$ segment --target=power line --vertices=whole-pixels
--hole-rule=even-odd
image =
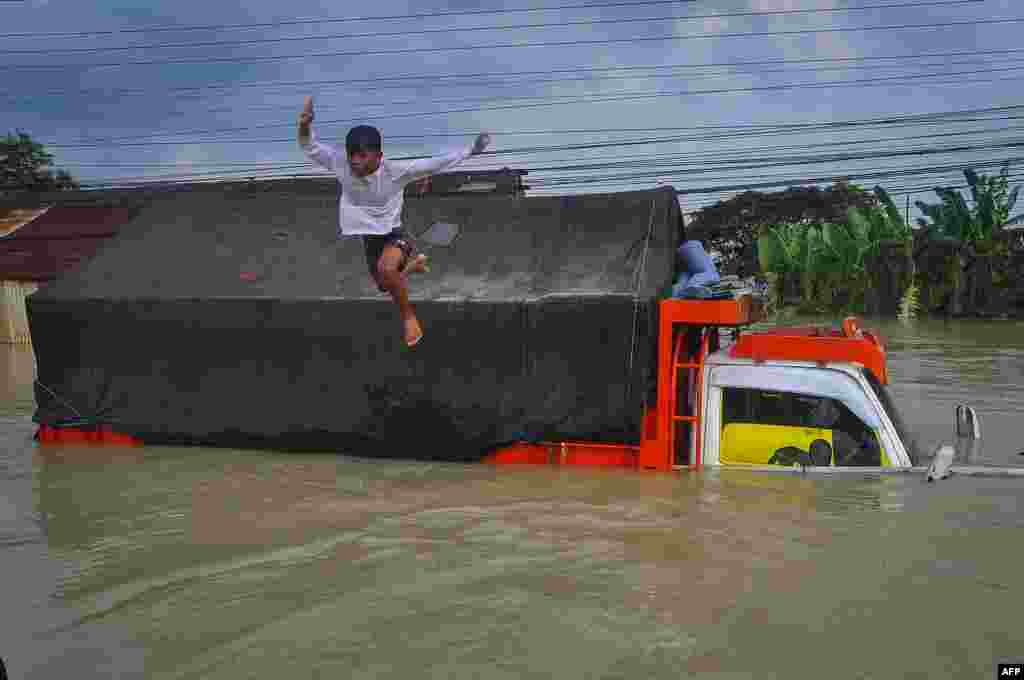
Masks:
[[[669,64],[642,66],[580,67],[527,71],[438,74],[404,74],[363,78],[301,81],[278,81],[217,83],[195,86],[160,87],[151,89],[129,88],[110,89],[88,88],[77,90],[74,94],[101,93],[110,96],[122,96],[128,94],[143,94],[200,91],[208,89],[231,89],[309,86],[313,85],[372,84],[409,81],[417,83],[434,80],[481,78],[505,79],[510,77],[532,75],[547,75],[559,73],[593,73],[617,71],[672,69],[739,68],[745,67],[790,64],[868,62],[878,60],[904,60],[962,56],[1007,55],[1024,52],[1024,47],[996,50],[977,50],[899,55],[869,55],[846,57],[829,57],[721,62],[712,62],[701,64]],[[72,92],[63,89],[31,94],[32,97],[47,96],[65,97]],[[15,93],[0,93],[9,96]]]
[[[928,186],[920,185],[909,187],[899,187],[894,191],[886,191],[892,195],[901,195],[927,193],[931,193],[938,186],[945,188],[958,189],[968,189],[970,185],[965,183],[961,184],[949,184],[950,179],[948,181],[937,183],[933,183]],[[1017,180],[1024,179],[1024,174],[1019,174],[1007,173],[1007,180]],[[972,202],[968,196],[967,202]]]
[[[677,194],[693,194],[719,192],[778,186],[794,186],[802,184],[831,182],[840,177],[851,180],[878,179],[960,169],[962,164],[956,163],[939,166],[933,166],[920,169],[858,173],[837,171],[823,177],[810,177],[745,183],[677,190]],[[631,175],[587,178],[570,178],[552,181],[531,179],[530,185],[552,187],[560,185],[577,185],[601,183],[611,183],[645,178],[659,180],[665,180],[670,173],[636,173]],[[1012,162],[1021,162],[1024,158],[1014,158],[998,161],[982,161],[971,164],[977,168],[1003,165],[1008,160]]]
[[[689,82],[697,80],[709,80],[739,76],[747,74],[707,74],[694,77],[676,73],[669,74],[606,76],[591,78],[552,78],[523,81],[510,81],[486,84],[491,89],[498,85],[505,87],[552,83],[598,82],[604,80],[673,80],[686,77]],[[484,102],[533,99],[551,99],[568,96],[582,97],[605,96],[617,93],[611,92],[589,92],[575,95],[517,96],[493,96],[482,99],[478,97],[471,99],[454,99],[432,98],[432,103],[477,101]],[[768,69],[757,72],[758,77],[773,73],[818,74],[833,71],[843,71],[855,69],[875,69],[879,67],[866,65],[856,66],[845,65],[832,67],[805,69]],[[991,63],[975,61],[952,61],[945,65],[975,65],[985,67],[985,73],[1020,70],[1021,59],[1012,59],[996,63],[1005,64],[1019,64],[1015,68],[991,69]],[[918,73],[912,72],[888,76],[892,78],[936,78],[960,73]],[[239,104],[248,113],[255,111],[283,111],[286,105],[279,104],[262,106]],[[236,107],[228,106],[202,109],[193,113],[210,113],[233,112]],[[371,105],[392,107],[396,104],[415,103],[407,101],[385,101]],[[939,64],[911,64],[912,68],[922,68],[941,65]],[[330,111],[337,107],[320,105],[320,111]],[[197,103],[203,101],[206,97],[189,101]],[[289,109],[295,108],[288,104]]]
[[[535,190],[563,188],[573,186],[625,185],[638,183],[649,185],[653,183],[662,184],[668,181],[677,187],[691,183],[695,179],[705,182],[712,181],[748,182],[752,179],[748,176],[737,177],[730,175],[721,177],[707,176],[712,170],[701,172],[699,178],[685,178],[673,174],[671,170],[666,170],[613,178],[556,176],[552,178],[531,178],[530,186]],[[301,172],[295,166],[283,165],[274,168],[215,170],[204,172],[181,173],[137,176],[133,175],[101,180],[83,180],[83,184],[92,185],[96,183],[130,179],[141,181],[174,178],[250,177],[255,178],[279,177],[283,173],[290,177],[314,179],[325,181],[333,179],[330,175]],[[996,164],[982,159],[974,160],[962,159],[956,163],[922,169],[916,166],[905,166],[888,169],[888,176],[914,176],[934,174],[938,172],[962,171],[965,166],[978,168]],[[789,184],[791,175],[766,175],[762,173],[757,176],[761,182],[771,182],[775,184]],[[856,176],[860,169],[843,169],[828,173],[829,178]],[[933,186],[942,184],[946,180],[935,178],[929,183]]]
[[[1015,117],[995,118],[960,118],[968,116],[1016,111],[1024,109],[1024,104],[1007,106],[925,113],[852,120],[775,124],[690,125],[673,127],[568,129],[517,131],[501,131],[501,136],[522,136],[648,132],[689,131],[696,130],[730,133],[730,137],[786,134],[860,127],[922,125],[942,122],[951,123],[1014,119]],[[153,141],[138,143],[119,141],[115,143],[73,143],[45,142],[46,146],[58,148],[98,148],[201,144],[255,143],[261,144],[280,143],[296,144],[295,137],[274,139]],[[418,139],[436,137],[470,137],[479,131],[454,131],[445,133],[422,133],[414,135],[388,135],[387,139]],[[685,141],[702,139],[693,136]],[[714,139],[705,134],[703,138]]]
[[[1000,149],[1024,146],[1023,139],[997,143],[938,147],[930,145],[884,152],[868,152],[810,156],[764,157],[754,155],[769,153],[871,143],[878,144],[972,134],[991,134],[994,130],[979,130],[956,133],[946,133],[889,138],[842,141],[784,147],[763,147],[699,153],[649,154],[634,158],[618,157],[614,162],[590,162],[550,167],[530,167],[531,172],[577,172],[620,167],[627,162],[633,169],[669,163],[672,167],[653,170],[645,174],[674,172],[678,175],[682,168],[699,167],[698,174],[719,170],[731,171],[864,160],[874,161],[891,158],[959,153],[980,153]],[[270,161],[257,168],[249,168],[237,171],[246,173],[256,170],[268,170],[307,165],[309,163],[287,163]],[[612,177],[617,180],[637,176],[635,172],[629,175]],[[1010,126],[1002,131],[1016,131],[1019,127]],[[529,149],[519,149],[512,152],[523,153],[533,151]],[[239,163],[214,164],[207,165],[239,165]],[[168,164],[178,168],[179,164]],[[559,150],[544,148],[545,151]]]
[[[1020,58],[996,61],[976,59],[970,60],[953,60],[942,63],[874,64],[842,64],[809,68],[764,68],[746,71],[738,70],[726,72],[689,74],[676,71],[646,74],[633,73],[618,75],[594,75],[582,74],[577,77],[549,77],[514,79],[507,78],[445,83],[441,85],[447,88],[462,88],[485,87],[490,89],[518,87],[556,83],[599,83],[605,81],[628,80],[672,80],[685,78],[689,81],[721,79],[733,77],[762,77],[768,74],[817,74],[840,71],[874,70],[900,68],[923,68],[939,66],[972,65],[988,67],[997,64],[1020,63]],[[389,89],[406,89],[419,87],[427,83],[368,83],[355,87],[327,82],[327,90],[343,87],[349,92],[378,92]],[[189,102],[202,101],[208,97],[188,97]],[[281,97],[295,97],[294,92],[276,94]],[[298,89],[300,84],[277,86]],[[917,73],[908,73],[907,77],[914,77]],[[223,96],[216,96],[220,101]]]
[[[547,184],[553,182],[572,183],[581,178],[566,173],[621,169],[625,165],[629,166],[630,173],[608,176],[610,181],[621,181],[640,177],[655,178],[671,175],[678,179],[691,175],[702,175],[712,172],[735,172],[808,165],[817,165],[856,161],[869,161],[938,155],[987,153],[997,149],[1011,149],[1024,147],[1024,139],[1019,138],[1014,140],[1000,143],[953,146],[943,148],[930,146],[882,152],[836,153],[829,155],[795,155],[787,157],[757,157],[737,152],[735,158],[717,158],[712,152],[705,155],[712,160],[707,161],[690,154],[681,154],[658,156],[649,156],[634,160],[624,158],[609,162],[578,163],[569,165],[529,167],[530,173],[563,173],[558,180],[547,179],[543,174],[531,178],[531,184]],[[766,150],[747,150],[756,153]]]
[[[905,79],[909,76],[897,76],[854,80],[799,83],[741,88],[725,88],[625,95],[605,96],[599,98],[577,99],[570,101],[549,101],[540,103],[454,109],[441,111],[392,113],[371,116],[378,120],[448,115],[455,113],[525,109],[591,103],[604,103],[675,97],[761,92],[795,89],[815,89],[887,84],[895,80]],[[124,141],[197,134],[218,134],[269,128],[292,127],[294,122],[253,125],[214,129],[204,129],[134,135],[119,135],[116,140],[108,138],[94,138],[83,142],[96,142],[100,141],[120,143]],[[936,74],[932,76],[921,74],[912,77],[945,77],[963,75],[977,75],[977,71]],[[350,123],[363,120],[368,116],[358,119],[338,119],[322,121],[322,124]],[[972,84],[1004,80],[1005,79],[975,79],[970,82],[957,82],[952,84]],[[992,69],[982,73],[991,73],[1001,69]],[[1002,70],[1020,70],[1015,68]]]
[[[1024,18],[1008,18],[935,23],[832,28],[710,34],[706,33],[668,36],[644,36],[616,39],[529,42],[400,49],[339,52],[296,55],[279,55],[215,58],[171,59],[83,64],[12,64],[0,65],[1,70],[44,68],[75,69],[85,70],[110,67],[208,63],[248,63],[297,59],[303,60],[322,57],[355,57],[400,54],[432,53],[513,48],[562,47],[575,47],[587,45],[601,45],[625,43],[680,41],[700,39],[716,39],[738,37],[777,37],[791,35],[804,35],[855,32],[945,28],[986,25],[1009,24],[1024,22]]]
[[[803,145],[729,149],[730,150],[660,154],[647,153],[636,156],[617,156],[614,163],[598,164],[585,162],[567,167],[573,170],[580,170],[598,167],[620,167],[622,163],[629,163],[633,167],[669,162],[675,165],[691,165],[698,162],[707,167],[703,159],[725,162],[740,157],[749,161],[752,155],[770,153],[791,153],[831,147],[856,146],[963,135],[972,136],[983,134],[990,135],[994,132],[1020,132],[1024,126],[1010,126],[999,130],[985,130],[891,138],[854,140]],[[300,166],[305,167],[311,164],[307,161],[264,160],[254,161],[225,161],[171,162],[77,161],[64,161],[56,165],[63,167],[92,168],[174,168],[181,169],[238,167],[256,169]],[[519,154],[527,157],[511,164],[528,168],[532,172],[552,169],[533,166],[534,161],[528,156],[539,152],[530,150],[514,150]],[[555,147],[544,151],[564,153],[572,149]],[[409,160],[426,156],[412,156],[394,160]],[[576,160],[573,155],[564,158]],[[619,146],[611,142],[608,146]],[[658,139],[650,143],[658,143]]]
[[[146,181],[170,179],[229,178],[233,177],[258,178],[288,177],[327,180],[331,176],[319,174],[300,173],[292,166],[254,170],[238,169],[202,172],[187,174],[172,174],[129,176],[84,182],[91,187],[105,182],[137,180]],[[845,169],[830,173],[827,177],[795,180],[786,178],[780,179],[767,178],[759,182],[759,186],[774,186],[831,181],[838,177],[854,179],[928,175],[938,172],[948,172],[968,167],[981,168],[994,165],[1001,165],[1004,161],[990,162],[979,160],[975,161],[962,161],[957,163],[920,169],[914,167],[902,168],[881,173],[858,175],[856,171]],[[531,189],[538,190],[563,188],[574,186],[626,185],[633,184],[665,184],[668,180],[674,185],[681,179],[685,184],[685,179],[673,175],[672,171],[665,171],[630,175],[625,177],[608,178],[568,177],[549,179],[531,179]],[[730,184],[731,190],[753,186]],[[940,185],[944,182],[937,178],[930,185]],[[717,179],[712,177],[701,177],[705,181]],[[718,180],[736,180],[732,176]],[[690,193],[687,188],[680,193]]]
[[[646,0],[634,2],[614,2],[591,4],[578,4],[492,10],[467,10],[400,15],[281,20],[257,23],[154,27],[133,28],[102,31],[57,32],[16,33],[0,34],[0,38],[29,37],[79,37],[109,35],[121,33],[168,32],[179,32],[197,30],[227,30],[257,28],[276,28],[280,26],[341,23],[412,19],[424,19],[439,17],[504,14],[581,9],[587,10],[620,7],[631,7],[693,3],[698,0]]]
[[[942,147],[929,145],[895,151],[820,155],[798,155],[778,157],[754,155],[781,151],[802,150],[847,144],[883,143],[913,140],[919,136],[899,138],[868,139],[786,147],[761,147],[730,150],[726,153],[708,151],[699,153],[647,154],[636,157],[619,157],[613,163],[585,163],[566,166],[546,167],[530,166],[531,172],[555,173],[552,177],[540,176],[531,178],[531,184],[574,184],[582,181],[603,183],[627,181],[653,177],[660,179],[673,174],[677,180],[684,178],[680,172],[690,175],[703,175],[716,172],[737,173],[747,174],[755,162],[760,168],[829,163],[868,161],[929,155],[968,154],[984,154],[979,162],[963,157],[955,165],[935,166],[924,168],[929,172],[960,170],[964,164],[975,165],[991,165],[992,149],[1024,147],[1024,138],[997,144],[991,143]],[[310,164],[274,162],[267,161],[257,168],[242,168],[231,172],[249,175]],[[618,168],[627,165],[633,171],[625,175],[601,176],[588,175],[574,176],[565,173],[589,171],[597,169]],[[921,170],[918,166],[889,166],[889,174],[898,169]],[[302,176],[327,177],[325,173],[313,173]],[[833,171],[831,175],[848,175],[849,171]],[[985,134],[992,131],[980,130],[973,132]],[[701,157],[710,158],[712,162],[705,162]],[[919,137],[932,137],[941,135],[925,135]],[[685,170],[696,166],[697,170]]]
[[[757,169],[763,167],[791,165],[805,165],[857,160],[875,160],[908,156],[939,155],[954,153],[979,153],[996,148],[1015,148],[1024,144],[1024,138],[1012,142],[966,147],[937,148],[930,146],[920,146],[883,152],[871,152],[836,154],[829,156],[813,156],[765,157],[754,155],[773,152],[800,151],[838,146],[846,144],[857,145],[941,137],[945,135],[924,135],[904,138],[885,138],[877,140],[859,140],[851,142],[830,142],[792,147],[741,149],[718,152],[656,154],[630,158],[617,157],[615,161],[580,163],[563,166],[543,167],[530,167],[530,172],[559,171],[576,171],[611,168],[621,168],[624,162],[629,162],[632,167],[655,166],[669,162],[673,168],[696,167],[703,169]],[[1021,126],[1012,126],[1011,131],[1019,131]],[[958,133],[944,133],[949,136]]]
[[[968,188],[968,184],[955,184],[959,180],[945,178],[928,186],[923,185],[886,187],[886,191],[891,197],[913,195],[932,192],[936,185],[958,190]],[[735,196],[737,191],[729,191],[716,193],[702,194],[703,201],[694,209],[684,211],[684,214],[691,215],[698,214],[704,209],[726,200]],[[1007,179],[1012,180],[1018,180],[1024,178],[1022,174],[1008,174]],[[534,191],[534,195],[546,195],[541,192]]]
[[[576,103],[576,99],[585,98],[589,101],[602,101],[592,97],[606,97],[621,98],[621,95],[606,95],[599,93],[592,93],[583,95],[562,96],[560,101],[555,102],[559,98],[555,96],[541,97],[495,97],[484,101],[498,101],[549,100],[558,104],[569,104]],[[977,72],[953,72],[949,73],[915,74],[902,74],[882,80],[897,80],[907,78],[939,78]],[[830,83],[812,83],[811,86],[824,87],[853,84],[858,81],[834,81]],[[1024,66],[1017,66],[1000,69],[988,69],[983,73],[992,73],[1002,71],[1020,71]],[[146,138],[156,136],[163,136],[163,133],[152,133],[134,137],[124,137],[121,139]],[[468,99],[438,99],[437,102],[471,102],[476,100]],[[248,111],[259,110],[279,110],[281,107],[246,107]],[[468,131],[464,133],[446,133],[432,136],[458,136],[476,134]],[[54,144],[56,146],[89,148],[87,144]],[[291,138],[260,141],[269,143],[294,142]],[[393,138],[420,138],[429,135],[397,135]],[[624,93],[631,96],[652,96],[659,93],[634,93]],[[190,143],[221,143],[229,140],[210,140],[201,142],[197,141]],[[208,109],[208,113],[233,110],[229,108],[222,109]],[[391,106],[407,102],[387,102],[379,106]],[[169,135],[182,134],[196,134],[192,130],[178,133],[165,133]],[[502,134],[518,135],[539,133],[512,132],[507,133]],[[365,117],[372,117],[372,113],[366,112]],[[799,85],[789,85],[789,87],[799,87]],[[582,131],[567,131],[577,133]],[[601,132],[599,129],[592,132]]]
[[[773,187],[831,183],[841,177],[848,180],[881,179],[888,177],[907,177],[963,170],[963,163],[936,166],[914,167],[896,170],[865,173],[838,171],[822,177],[791,179],[766,179],[762,181],[738,183],[726,185],[696,187],[676,190],[677,195],[723,194],[730,192]],[[177,180],[188,183],[200,178],[216,180],[223,178],[229,180],[236,175],[245,178],[273,179],[298,178],[306,179],[323,178],[323,176],[306,174],[274,175],[258,175],[240,170],[221,173],[199,173],[191,176],[169,175],[132,178],[113,178],[88,185],[92,187],[101,186],[100,182],[107,183],[119,182],[127,185],[134,180],[138,182],[147,183],[155,179],[164,180]],[[553,181],[539,181],[531,178],[530,186],[542,190],[547,188],[618,183],[633,181],[647,186],[651,185],[650,176],[657,175],[655,179],[662,183],[668,173],[636,173],[621,180],[609,178],[573,178]],[[1018,163],[1024,160],[1024,156],[993,161],[981,161],[970,164],[976,169],[1001,166],[1007,163]]]
[[[671,137],[672,141],[680,142],[687,141],[707,143],[718,140],[731,140],[756,137],[817,133],[821,134],[830,129],[842,132],[840,128],[826,126],[814,127],[802,128],[761,130],[757,129],[739,130],[732,132],[720,131],[700,134]],[[904,121],[886,121],[879,123],[870,123],[848,124],[848,128],[853,130],[855,126],[864,127],[899,127],[948,125],[967,122],[987,122],[1019,120],[1021,116],[1005,116],[1005,117],[986,119],[979,118],[962,120],[950,119],[921,120],[916,122]],[[549,153],[560,150],[557,145],[537,146],[530,153]],[[649,138],[623,140],[624,145],[639,144],[652,140]],[[518,151],[512,154],[506,154],[506,150],[485,153],[491,157],[515,155]],[[109,145],[86,145],[89,148],[109,148]],[[284,139],[291,144],[296,144],[295,139]],[[139,143],[135,146],[147,146],[151,144]],[[122,146],[131,146],[134,144],[127,143]],[[574,148],[581,149],[578,143]],[[714,126],[705,126],[710,130]]]
[[[899,163],[907,159],[915,162],[918,157],[956,155],[956,163],[974,162],[976,155],[981,162],[992,159],[992,148],[988,145],[979,144],[965,148],[940,148],[919,146],[899,153],[886,152],[837,154],[810,154],[773,157],[768,155],[747,157],[731,156],[726,160],[712,159],[708,162],[695,161],[684,154],[673,156],[651,156],[647,159],[619,164],[584,163],[562,167],[547,167],[529,166],[532,181],[544,183],[551,180],[572,181],[582,178],[607,177],[611,182],[633,178],[671,175],[678,181],[689,182],[694,178],[716,173],[726,179],[746,179],[751,175],[765,175],[766,170],[794,166],[846,163],[852,169],[852,163],[869,163],[871,167],[856,167],[857,171],[884,169],[891,170],[919,166]],[[1012,149],[1021,146],[1024,140],[1018,138],[1008,143]],[[607,175],[599,173],[616,170],[625,172]],[[876,167],[884,163],[886,167]]]
[[[721,152],[707,151],[696,153],[647,154],[631,157],[617,157],[614,162],[592,161],[563,166],[551,167],[528,165],[531,173],[558,172],[560,177],[571,178],[567,173],[609,169],[621,169],[626,165],[631,171],[646,169],[655,173],[687,170],[687,174],[702,174],[708,172],[721,172],[734,173],[762,167],[781,167],[795,165],[809,165],[850,161],[876,162],[881,160],[930,155],[959,154],[963,156],[983,154],[985,159],[991,158],[991,150],[1008,144],[1012,148],[1024,144],[1024,137],[998,144],[990,143],[997,140],[979,140],[970,146],[939,147],[919,144],[886,152],[845,152],[828,155],[815,155],[794,153],[842,144],[838,142],[775,148],[767,147],[736,149]],[[856,140],[851,145],[870,144],[872,140]],[[790,152],[791,155],[774,156],[766,155],[775,152]],[[879,140],[879,142],[901,141],[898,137]],[[541,182],[547,175],[540,174]]]
[[[52,49],[0,50],[0,54],[52,54],[95,53],[147,49],[169,49],[251,45],[316,40],[351,39],[476,32],[550,28],[564,28],[574,26],[672,21],[692,21],[713,18],[726,18],[820,14],[895,8],[916,8],[932,6],[954,6],[979,3],[985,0],[926,0],[862,6],[758,11],[679,16],[675,15],[651,17],[616,18],[506,25],[376,32],[339,34],[312,36],[296,36],[242,40],[209,41],[205,42],[150,44],[119,46]]]
[[[930,175],[941,174],[932,180],[933,186],[942,182],[942,178],[953,172],[962,172],[965,166],[979,168],[1001,165],[1024,160],[1020,158],[1010,158],[996,161],[970,161],[964,159],[957,163],[935,166],[903,166],[890,169],[881,173],[869,173],[856,176],[862,178],[887,176],[892,177]],[[604,184],[642,181],[649,186],[652,176],[661,184],[671,172],[649,173],[635,173],[621,178],[583,177],[565,177],[553,180],[539,179],[531,179],[531,186],[542,188],[546,185],[560,185],[567,186],[583,184]],[[784,179],[778,175],[760,175],[760,183],[771,182],[772,186],[786,184],[808,182],[830,182],[839,177],[854,179],[857,172],[844,169],[830,173],[829,177],[796,180]],[[281,175],[262,175],[244,170],[233,170],[226,173],[211,172],[192,175],[196,177],[214,177],[222,174],[226,176],[243,175],[249,177],[280,177]],[[288,177],[318,179],[328,179],[327,175],[304,173],[299,174],[293,173]],[[752,187],[753,183],[740,185],[730,185],[732,189]],[[703,178],[707,180],[732,180],[732,176],[717,178]],[[186,177],[185,175],[161,175],[160,178]],[[148,178],[140,176],[140,181]]]
[[[742,184],[732,184],[725,187],[713,186],[700,186],[679,192],[695,196],[708,196],[712,198],[705,206],[715,202],[714,196],[720,197],[734,195],[737,191],[786,186],[796,186],[810,184],[830,184],[839,178],[851,180],[860,179],[872,179],[870,175],[858,175],[854,172],[840,171],[827,177],[791,179],[792,175],[784,176],[761,176],[755,181]],[[931,167],[909,167],[883,173],[894,178],[905,177],[934,176],[928,185],[885,187],[889,194],[894,195],[901,191],[905,193],[919,193],[930,192],[937,186],[949,186],[957,180],[949,178],[951,172],[956,172],[958,177],[962,176],[964,166],[979,169],[999,166],[1024,160],[1019,158],[995,161],[983,161]],[[653,182],[637,180],[623,182],[600,180],[587,183],[566,182],[558,187],[545,188],[542,182],[531,180],[531,190],[535,193],[562,191],[571,186],[589,186],[596,187],[613,183],[618,185],[650,187]],[[1024,175],[1009,174],[1010,179],[1024,179]],[[965,188],[966,184],[961,186],[952,188]],[[706,181],[716,178],[702,178]]]
[[[613,167],[625,161],[652,159],[657,160],[684,158],[703,163],[704,158],[722,160],[730,156],[740,155],[749,162],[752,154],[756,154],[872,144],[885,144],[918,140],[980,135],[1004,132],[1016,132],[1024,128],[1018,124],[991,129],[971,130],[930,134],[834,141],[810,144],[745,148],[664,155],[646,155],[632,158],[617,156],[614,163],[601,164]],[[216,167],[241,166],[255,168],[264,167],[306,166],[309,162],[258,161],[233,161],[184,163],[145,163],[65,161],[59,165],[85,167]],[[671,137],[611,142],[531,147],[502,150],[502,154],[512,155],[591,150],[669,143],[694,140],[694,137]],[[392,160],[415,160],[426,156],[404,156]],[[597,166],[581,165],[572,168],[584,169]],[[551,168],[530,168],[532,172]],[[1010,119],[1024,119],[1024,116],[1015,116]]]
[[[591,102],[612,101],[617,101],[617,97],[674,96],[684,96],[680,93],[644,92],[631,91],[619,92],[590,92],[581,94],[507,95],[453,98],[433,97],[429,101],[436,104],[481,104],[518,101],[522,102],[537,101],[550,102],[554,104],[570,104],[580,102]],[[889,82],[907,79],[928,79],[954,76],[1014,72],[1022,70],[1024,66],[1019,65],[1000,68],[986,68],[982,70],[929,73],[908,73],[889,76],[874,76],[870,78],[858,80],[835,80],[824,83],[796,84],[789,87],[820,86],[845,86],[852,83],[879,82]],[[232,113],[238,106],[249,112],[260,111],[283,112],[286,108],[282,105],[257,106],[240,104],[235,107],[206,108],[195,113]],[[374,108],[390,108],[417,103],[421,98],[414,99],[382,101],[369,104]],[[363,117],[378,117],[372,110],[363,110],[354,112]],[[327,108],[328,111],[342,106]],[[294,105],[287,108],[294,111]],[[780,84],[785,88],[787,84]],[[344,109],[351,110],[349,106]]]

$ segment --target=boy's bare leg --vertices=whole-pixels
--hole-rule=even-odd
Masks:
[[[422,273],[430,270],[427,264],[427,255],[419,254],[411,262],[406,265],[406,268],[400,271],[400,275],[405,276],[411,273]],[[374,271],[371,276],[379,289],[383,292],[388,292],[384,286],[383,280],[379,271]]]
[[[413,346],[422,338],[423,332],[412,306],[408,298],[408,290],[404,274],[398,270],[403,255],[401,250],[395,246],[386,246],[378,262],[378,279],[382,285],[397,303],[403,325],[405,342],[409,346]],[[416,265],[412,264],[406,270]]]
[[[427,263],[427,256],[424,254],[419,254],[414,257],[412,261],[408,263],[403,273],[422,273],[429,270]]]

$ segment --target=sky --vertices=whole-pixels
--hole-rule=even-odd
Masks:
[[[869,188],[881,183],[898,200],[937,200],[931,186],[963,184],[964,166],[997,172],[1002,161],[1024,158],[1024,139],[1016,119],[1024,114],[1024,45],[1017,39],[1024,24],[1024,6],[1017,0],[543,0],[501,3],[496,0],[382,0],[372,3],[168,0],[0,0],[0,118],[4,132],[27,131],[54,155],[54,165],[93,185],[200,177],[326,174],[308,163],[295,141],[297,118],[306,95],[315,96],[317,136],[340,144],[350,126],[366,122],[382,129],[386,157],[422,157],[470,144],[479,130],[492,133],[491,152],[466,161],[462,169],[516,168],[529,170],[530,195],[589,193],[675,186],[685,210],[695,210],[753,185],[767,192],[792,183],[845,176]],[[939,114],[929,120],[899,118]]]

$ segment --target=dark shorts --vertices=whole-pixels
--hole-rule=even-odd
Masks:
[[[369,271],[372,277],[376,278],[378,262],[386,246],[396,246],[401,250],[403,256],[399,266],[399,271],[403,271],[416,252],[412,239],[404,229],[398,228],[385,235],[363,235],[365,255]],[[387,291],[378,284],[378,288],[383,292]]]

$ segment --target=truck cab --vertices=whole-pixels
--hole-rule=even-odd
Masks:
[[[756,360],[721,349],[705,359],[701,399],[703,403],[703,463],[707,465],[785,465],[855,467],[913,467],[922,460],[913,435],[908,431],[885,386],[870,369],[852,362],[830,362],[823,366],[814,361],[784,360]]]
[[[676,348],[667,370],[683,370],[676,378],[675,399],[668,395],[668,409],[685,429],[681,447],[673,446],[674,465],[844,467],[910,468],[919,464],[922,457],[886,387],[889,380],[884,342],[874,333],[861,328],[857,318],[848,316],[839,327],[789,327],[744,331],[740,329],[762,319],[762,309],[748,301],[729,301],[712,308],[705,303],[672,303],[662,311],[676,322],[671,332]],[[720,347],[722,327],[732,327],[732,343],[727,347]]]
[[[925,458],[888,391],[889,377],[884,343],[878,335],[861,327],[857,317],[845,318],[840,327],[794,327],[749,329],[764,319],[763,302],[747,294],[733,299],[713,300],[664,299],[659,302],[656,402],[644,408],[639,441],[618,443],[576,442],[518,443],[488,455],[485,462],[611,466],[665,471],[706,466],[780,469],[786,467],[909,469],[922,465]],[[977,416],[971,407],[961,406],[956,411],[954,426],[958,452],[973,451],[981,437]]]

